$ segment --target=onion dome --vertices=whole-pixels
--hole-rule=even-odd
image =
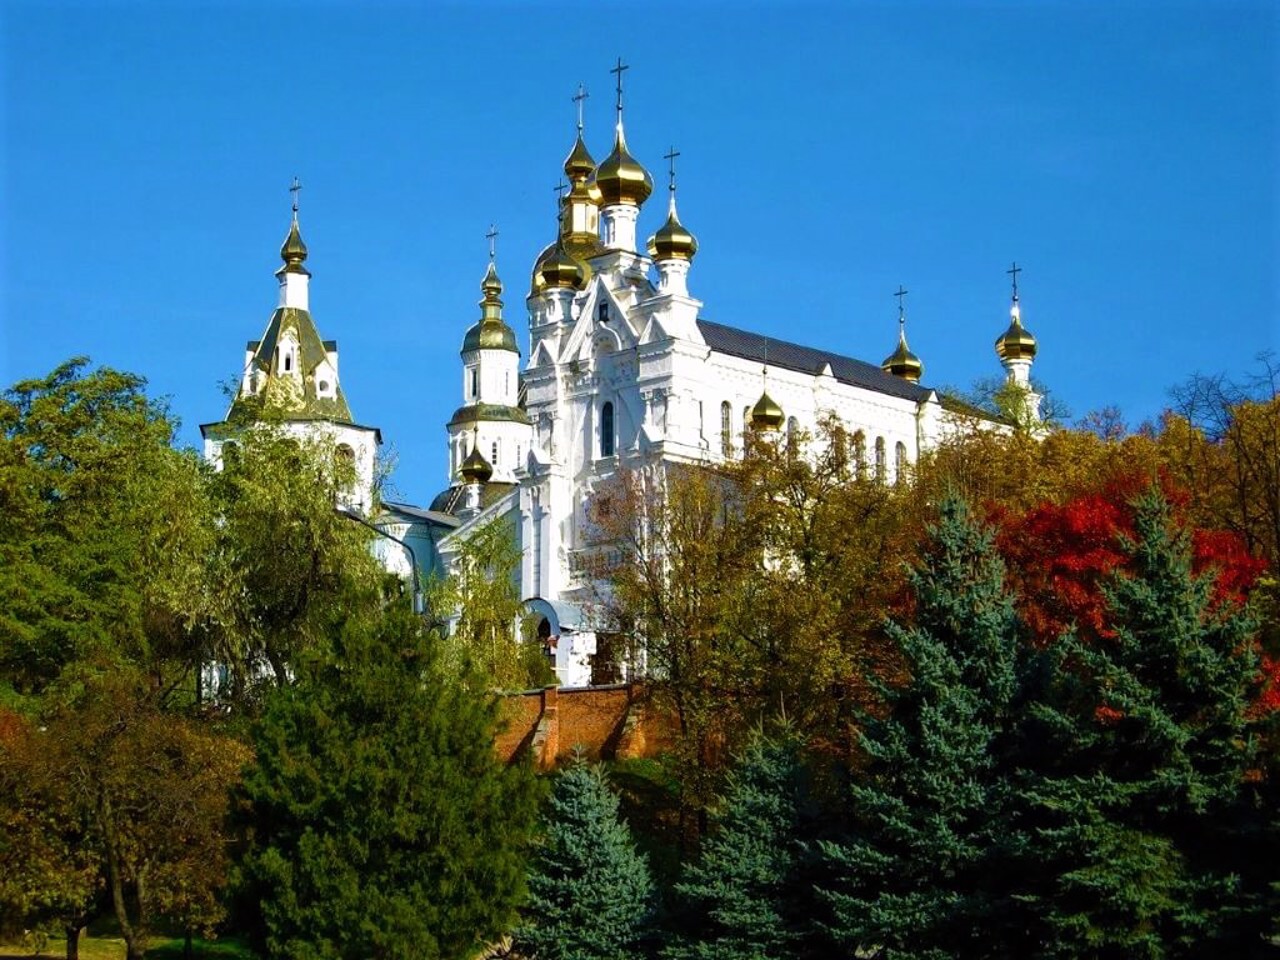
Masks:
[[[540,261],[535,278],[535,287],[540,290],[548,288],[582,289],[585,282],[584,269],[565,249],[562,239],[558,239],[549,256]]]
[[[622,125],[620,120],[617,126],[614,149],[597,167],[594,175],[595,183],[601,192],[603,205],[627,204],[640,207],[652,193],[654,185],[651,175],[628,152]]]
[[[310,276],[309,271],[302,265],[308,255],[307,248],[301,237],[296,214],[291,223],[290,229],[285,241],[280,250],[280,255],[285,265],[277,270],[277,275],[285,273],[298,273]]]
[[[479,451],[477,443],[460,465],[459,472],[464,482],[485,484],[492,478],[493,468]]]
[[[480,303],[482,310],[481,320],[467,330],[463,343],[461,353],[484,349],[505,350],[519,354],[515,333],[502,318],[502,301],[499,297],[503,287],[497,274],[495,264],[491,261],[481,286],[484,296]]]
[[[692,260],[697,251],[697,242],[695,237],[682,225],[677,216],[674,191],[670,201],[668,218],[661,228],[650,238],[647,245],[650,256],[656,261],[675,259]]]
[[[785,415],[782,409],[768,394],[766,389],[752,408],[751,413],[751,424],[754,429],[761,432],[777,431],[785,421]]]
[[[1011,309],[1011,324],[1004,334],[995,341],[996,352],[1002,361],[1023,360],[1029,361],[1035,358],[1038,347],[1035,337],[1021,325],[1019,302],[1015,296]]]
[[[574,146],[564,163],[564,171],[570,182],[574,184],[585,182],[595,169],[596,165],[585,144],[581,132],[579,132]]]
[[[918,383],[923,373],[923,365],[919,358],[909,349],[905,335],[905,324],[900,317],[900,333],[897,349],[881,363],[882,369],[892,375],[913,383]]]

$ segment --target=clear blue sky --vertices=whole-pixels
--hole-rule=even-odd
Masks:
[[[400,461],[393,479],[400,497],[422,502],[445,485],[445,421],[460,402],[459,345],[476,316],[489,222],[497,222],[508,318],[526,343],[523,299],[533,256],[553,235],[554,187],[574,133],[573,90],[586,82],[588,144],[598,160],[610,149],[613,60],[626,59],[628,143],[661,185],[668,145],[679,147],[681,216],[701,241],[689,282],[706,318],[879,362],[894,346],[897,284],[908,286],[909,337],[932,385],[963,385],[1000,372],[991,344],[1007,323],[1009,261],[1021,263],[1024,320],[1042,344],[1034,373],[1076,414],[1114,403],[1135,423],[1162,410],[1169,388],[1196,372],[1237,371],[1280,337],[1280,3],[781,4],[37,3],[10,0],[1,7],[0,379],[7,385],[77,354],[145,375],[182,420],[184,442],[226,411],[218,383],[238,377],[245,340],[259,337],[275,304],[277,252],[287,228],[290,178],[303,179],[302,223],[312,268],[311,306],[322,335],[340,340],[342,382],[358,422],[379,427]],[[643,237],[662,222],[662,189],[640,214]]]

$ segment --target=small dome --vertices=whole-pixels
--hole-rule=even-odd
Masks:
[[[576,184],[586,181],[594,170],[596,165],[587,148],[580,131],[574,146],[564,163],[564,171],[570,182]]]
[[[881,363],[882,369],[892,375],[913,383],[918,383],[923,373],[923,365],[920,360],[908,347],[904,328],[900,328],[900,335],[897,349]]]
[[[280,250],[280,255],[285,265],[276,273],[298,273],[310,275],[308,271],[302,265],[307,258],[308,254],[307,248],[301,237],[298,222],[296,218],[292,220],[287,237]]]
[[[622,126],[619,121],[616,134],[614,149],[597,167],[594,174],[595,183],[601,191],[603,205],[626,204],[641,206],[653,191],[653,181],[648,171],[633,158],[628,151]]]
[[[460,466],[459,473],[463,480],[468,483],[486,483],[491,479],[493,472],[492,467],[479,451],[477,445],[473,445],[472,449]]]
[[[515,332],[502,319],[502,302],[500,296],[503,286],[497,274],[495,263],[491,260],[481,286],[484,295],[481,301],[482,315],[481,320],[469,328],[465,334],[461,352],[465,354],[472,351],[485,349],[502,350],[519,353]]]
[[[766,390],[752,408],[751,413],[751,426],[759,432],[777,431],[785,421],[785,415],[782,409],[768,394]]]
[[[661,228],[650,238],[647,245],[650,256],[656,261],[674,259],[692,260],[697,251],[697,240],[680,222],[677,215],[674,194],[671,200],[668,218]]]
[[[542,290],[547,288],[582,289],[585,282],[583,267],[566,251],[562,241],[558,240],[551,251],[551,255],[541,260],[536,273],[535,282],[537,289]]]
[[[1011,324],[1004,334],[995,341],[996,352],[1002,361],[1017,360],[1032,360],[1036,355],[1038,347],[1035,337],[1021,325],[1019,304],[1015,300],[1011,309]]]

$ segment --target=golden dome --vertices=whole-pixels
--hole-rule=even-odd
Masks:
[[[285,241],[279,253],[285,265],[277,270],[277,275],[284,273],[297,273],[310,275],[308,270],[302,266],[308,255],[307,248],[301,237],[298,222],[295,216],[291,223],[290,229]]]
[[[594,180],[601,192],[604,205],[625,204],[641,206],[653,191],[653,181],[648,171],[633,158],[628,151],[622,126],[619,120],[616,132],[614,149],[595,169]]]
[[[882,369],[892,375],[913,383],[918,383],[923,373],[923,365],[919,358],[908,348],[905,332],[905,325],[900,323],[900,334],[897,349],[881,363]]]
[[[759,432],[776,431],[781,427],[785,420],[785,415],[782,409],[768,394],[766,390],[752,408],[751,413],[751,426]]]
[[[650,256],[655,260],[683,259],[691,262],[697,251],[697,240],[680,222],[677,216],[674,193],[672,193],[667,221],[649,240],[647,245]]]
[[[564,250],[576,263],[582,273],[582,287],[584,288],[591,279],[594,273],[589,263],[590,259],[603,253],[604,249],[596,235],[569,234],[546,246],[536,258],[531,277],[530,296],[535,296],[541,293],[545,286],[541,276],[542,267],[551,259],[557,248],[562,246]]]
[[[465,483],[486,483],[492,478],[493,468],[478,450],[478,443],[474,443],[471,451],[463,461],[458,471]]]
[[[574,146],[564,163],[564,170],[571,183],[576,184],[586,181],[594,170],[596,165],[587,148],[580,131]]]
[[[469,328],[465,335],[461,352],[465,354],[472,351],[486,349],[505,350],[519,354],[515,333],[502,318],[502,302],[500,296],[503,286],[497,274],[495,263],[491,260],[481,286],[484,295],[481,301],[482,315],[481,320]]]
[[[1021,325],[1020,308],[1016,298],[1011,308],[1011,323],[1005,333],[994,342],[996,351],[1001,361],[1016,360],[1032,360],[1036,355],[1038,347],[1035,337]]]
[[[558,239],[552,249],[550,256],[541,260],[535,275],[535,282],[540,290],[550,287],[566,289],[582,289],[585,282],[584,271],[581,264],[567,253],[562,239]]]

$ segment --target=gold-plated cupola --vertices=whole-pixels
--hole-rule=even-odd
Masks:
[[[288,233],[279,253],[284,264],[276,272],[278,276],[287,273],[297,273],[310,276],[309,272],[303,265],[308,255],[307,248],[301,237],[296,211]]]
[[[766,389],[751,410],[751,425],[758,432],[772,432],[780,429],[785,420],[784,410],[771,398]]]
[[[650,256],[656,261],[676,259],[691,261],[697,252],[697,240],[683,225],[678,218],[676,203],[676,191],[675,158],[680,155],[673,147],[666,156],[669,161],[669,203],[668,216],[662,227],[649,239],[647,246]]]
[[[1015,292],[1010,312],[1011,318],[1010,326],[995,342],[996,353],[1002,361],[1013,360],[1033,360],[1038,350],[1037,340],[1021,323],[1019,302]]]
[[[630,153],[627,147],[622,122],[620,117],[616,129],[614,149],[595,169],[594,181],[601,193],[603,206],[626,204],[640,207],[652,193],[654,185],[651,175]]]
[[[461,352],[465,354],[472,351],[485,349],[502,350],[519,353],[515,333],[504,321],[502,315],[503,302],[500,298],[503,286],[497,274],[495,262],[491,259],[481,286],[483,297],[480,303],[482,314],[480,321],[469,328],[465,335]]]
[[[583,288],[585,280],[585,273],[582,265],[567,252],[561,236],[556,242],[550,255],[541,260],[538,266],[535,281],[538,289],[557,288],[579,290]]]
[[[912,383],[918,383],[923,373],[923,365],[919,358],[909,349],[905,333],[905,312],[901,301],[907,292],[901,285],[896,295],[899,300],[899,335],[897,349],[881,363],[883,371]]]
[[[493,474],[493,468],[478,449],[478,442],[473,441],[472,449],[459,467],[459,474],[465,483],[474,483],[485,484],[490,480]]]

